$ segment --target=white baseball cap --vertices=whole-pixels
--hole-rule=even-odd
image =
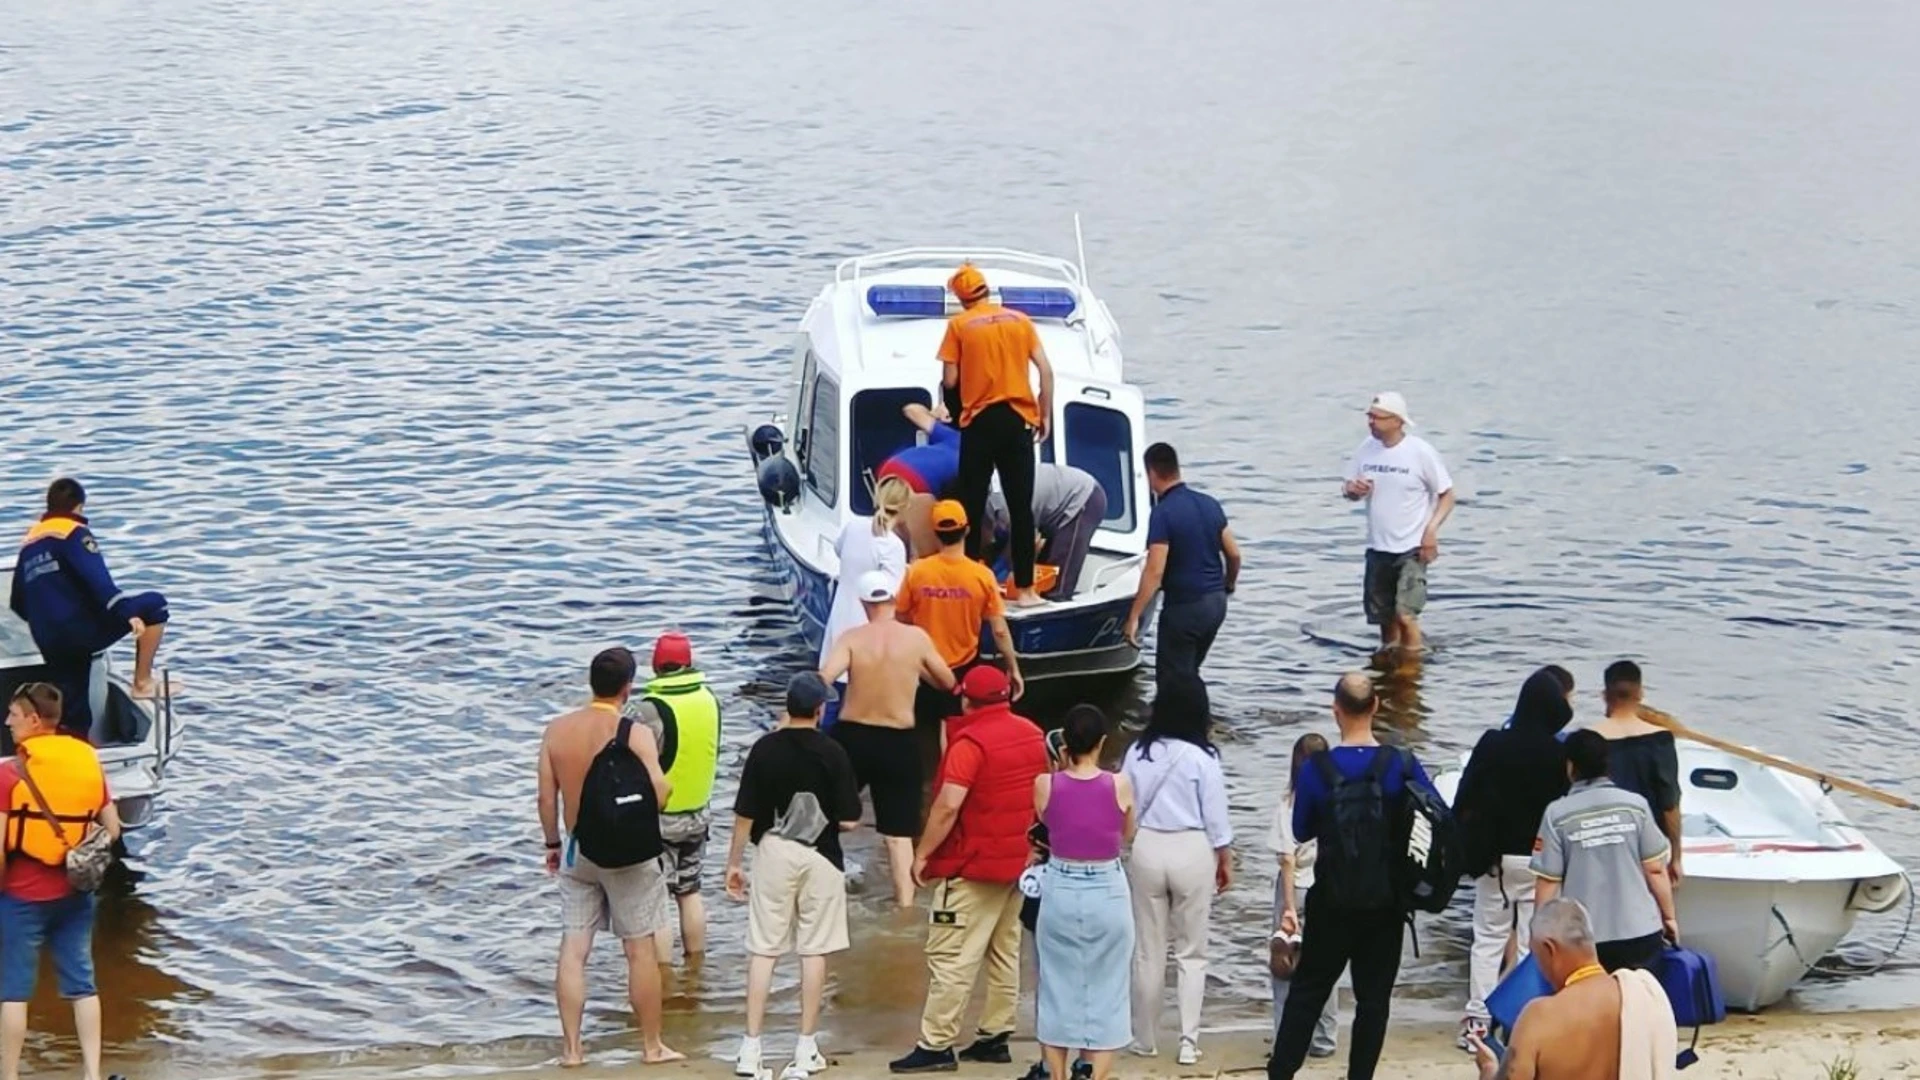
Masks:
[[[896,595],[895,585],[888,574],[880,570],[870,570],[860,575],[856,583],[856,591],[860,600],[871,603],[882,603],[894,600]]]
[[[1412,424],[1405,398],[1397,391],[1385,391],[1375,394],[1368,408],[1368,412],[1377,411],[1400,417],[1408,426]]]

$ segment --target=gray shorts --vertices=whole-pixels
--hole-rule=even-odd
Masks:
[[[686,813],[661,814],[660,827],[668,870],[668,891],[674,898],[695,895],[701,891],[702,869],[705,849],[710,836],[711,814],[707,808]]]
[[[562,930],[569,935],[609,929],[622,940],[647,937],[668,928],[668,898],[663,857],[618,869],[603,869],[579,854],[570,842],[558,876],[562,900]]]
[[[1427,588],[1427,566],[1417,558],[1417,551],[1395,554],[1368,549],[1366,555],[1363,594],[1363,601],[1367,623],[1379,626],[1395,616],[1417,616],[1424,610]]]

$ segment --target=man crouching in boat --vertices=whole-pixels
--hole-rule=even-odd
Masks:
[[[152,698],[158,693],[152,667],[170,614],[165,598],[157,592],[128,593],[115,586],[84,513],[87,493],[77,480],[61,477],[48,487],[45,514],[27,533],[15,563],[10,608],[28,622],[34,641],[66,699],[62,727],[85,738],[92,726],[89,692],[92,657],[131,633],[135,641],[135,666],[131,692],[135,698]]]
[[[1516,1021],[1510,1048],[1502,1060],[1475,1034],[1471,1036],[1481,1080],[1664,1080],[1675,1075],[1677,1040],[1672,1006],[1656,978],[1642,970],[1626,969],[1608,976],[1600,963],[1588,910],[1576,900],[1563,897],[1541,904],[1530,926],[1531,951],[1554,994],[1529,1002]]]

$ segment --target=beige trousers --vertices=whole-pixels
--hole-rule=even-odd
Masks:
[[[1128,867],[1136,932],[1132,977],[1134,1045],[1144,1050],[1157,1050],[1158,1021],[1162,1010],[1169,945],[1177,968],[1177,1002],[1181,1037],[1197,1041],[1205,986],[1210,911],[1214,893],[1215,855],[1204,831],[1163,832],[1141,828],[1134,838]]]
[[[928,935],[925,950],[928,966],[928,987],[921,1027],[920,1046],[935,1051],[953,1048],[959,1037],[965,1011],[983,964],[986,976],[986,997],[979,1023],[980,1033],[994,1035],[1013,1032],[1019,992],[1019,955],[1022,930],[1019,917],[1023,899],[1015,885],[979,882],[953,878],[933,882]]]

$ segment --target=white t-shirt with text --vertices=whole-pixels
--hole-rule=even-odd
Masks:
[[[1451,489],[1453,482],[1438,452],[1422,438],[1408,434],[1391,448],[1370,435],[1354,453],[1343,478],[1347,480],[1366,479],[1374,484],[1367,502],[1367,547],[1371,550],[1400,555],[1418,548],[1440,496]]]

